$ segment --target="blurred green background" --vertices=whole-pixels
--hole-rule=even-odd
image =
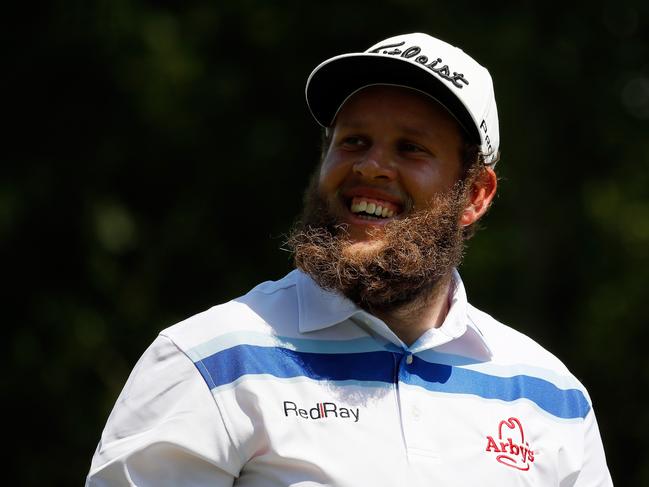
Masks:
[[[495,81],[502,135],[499,195],[482,231],[472,240],[462,271],[472,303],[529,335],[558,355],[589,388],[598,416],[612,474],[619,486],[649,486],[649,409],[646,404],[649,381],[647,294],[649,245],[649,3],[639,0],[575,2],[502,2],[415,0],[364,2],[265,2],[260,0],[159,2],[115,0],[107,1],[54,1],[29,11],[8,10],[5,20],[15,24],[4,31],[5,158],[0,185],[0,237],[6,280],[3,305],[6,330],[6,430],[11,446],[8,477],[19,479],[18,485],[81,485],[105,420],[132,366],[161,328],[244,292],[262,280],[278,278],[291,268],[288,254],[278,249],[301,204],[302,191],[318,156],[319,133],[302,99],[305,81],[312,68],[329,56],[365,48],[385,37],[410,31],[426,31],[460,46],[489,68]]]

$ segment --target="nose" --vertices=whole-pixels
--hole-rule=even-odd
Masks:
[[[354,164],[353,169],[356,174],[368,179],[376,179],[393,180],[396,176],[396,166],[390,159],[387,153],[382,149],[378,147],[373,147],[364,153]]]

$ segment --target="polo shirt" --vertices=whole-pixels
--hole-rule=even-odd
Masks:
[[[587,391],[559,360],[529,338],[469,305],[460,276],[454,271],[447,316],[441,327],[429,330],[408,347],[380,320],[340,295],[323,290],[309,277],[296,269],[279,281],[262,283],[243,296],[192,317],[161,332],[136,365],[112,411],[95,454],[85,485],[190,486],[499,486],[612,486],[593,409]]]

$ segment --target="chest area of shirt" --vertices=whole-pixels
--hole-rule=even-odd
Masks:
[[[323,363],[325,359],[288,354],[282,359],[294,361],[285,368],[293,370],[293,374],[248,374],[240,377],[236,386],[218,395],[235,422],[251,423],[256,426],[245,440],[252,462],[267,462],[270,456],[308,464],[327,465],[327,474],[341,481],[346,476],[345,468],[361,468],[377,475],[377,480],[391,478],[396,472],[412,478],[412,486],[430,478],[450,483],[450,478],[476,482],[485,474],[508,485],[533,485],[550,476],[558,476],[559,451],[566,446],[561,433],[570,441],[572,424],[568,421],[558,428],[533,400],[515,392],[516,387],[524,389],[525,385],[474,375],[461,368],[422,361],[407,355],[394,353],[367,357],[355,361],[344,355],[327,357],[332,363]],[[303,374],[296,374],[294,368],[305,370]],[[265,453],[260,457],[254,455],[258,451]]]

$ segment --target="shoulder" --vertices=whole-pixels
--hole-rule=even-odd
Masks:
[[[470,305],[468,309],[468,315],[473,324],[482,334],[492,354],[492,359],[489,363],[509,375],[522,375],[541,378],[553,384],[560,389],[575,389],[582,392],[586,401],[591,402],[585,387],[571,372],[561,360],[533,339],[517,330],[498,321],[488,314]]]
[[[230,301],[214,306],[207,310],[192,316],[162,331],[161,335],[167,337],[186,353],[204,344],[219,340],[231,339],[240,342],[246,342],[246,336],[253,341],[255,335],[267,335],[281,333],[291,334],[291,330],[297,330],[298,323],[296,276],[293,272],[278,281],[266,281],[256,286],[247,293]]]

